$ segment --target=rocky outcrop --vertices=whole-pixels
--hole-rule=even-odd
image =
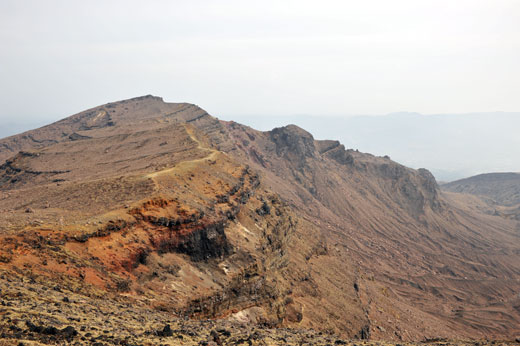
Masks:
[[[276,128],[269,132],[270,137],[275,145],[277,155],[283,157],[290,162],[300,166],[304,165],[307,158],[311,158],[316,156],[316,149],[314,143],[314,139],[311,134],[295,125],[289,125],[284,127]]]
[[[344,146],[344,145],[338,143],[337,141],[338,145],[330,148],[322,153],[324,156],[332,159],[338,163],[342,165],[350,166],[354,164],[353,151],[354,150],[346,150]]]

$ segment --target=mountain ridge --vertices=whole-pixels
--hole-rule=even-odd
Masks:
[[[518,235],[514,221],[478,212],[464,205],[457,195],[444,195],[427,169],[413,170],[388,159],[347,149],[337,141],[316,140],[309,132],[293,125],[262,132],[237,123],[218,120],[199,107],[188,103],[170,104],[157,97],[146,96],[95,107],[39,129],[0,140],[0,190],[2,270],[23,269],[23,275],[44,278],[68,277],[88,297],[90,287],[117,295],[123,294],[141,303],[182,317],[219,319],[324,330],[350,337],[413,340],[436,337],[515,336],[520,319],[517,296],[520,275]]]
[[[294,123],[304,128],[311,129],[317,139],[334,139],[339,140],[348,147],[383,156],[387,155],[396,161],[413,168],[427,167],[439,181],[452,181],[480,173],[496,171],[516,171],[520,164],[517,159],[519,143],[514,129],[520,127],[520,112],[499,112],[494,113],[445,114],[419,115],[411,113],[404,117],[387,115],[375,116],[329,116],[321,114],[302,116],[256,116],[238,115],[232,119],[261,130],[266,130],[289,123]]]

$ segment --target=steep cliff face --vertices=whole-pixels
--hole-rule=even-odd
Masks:
[[[48,126],[0,141],[0,245],[0,268],[50,282],[59,279],[85,296],[97,289],[115,299],[122,296],[175,316],[196,319],[218,318],[239,323],[318,329],[350,337],[406,340],[430,337],[463,337],[510,336],[518,332],[520,317],[515,298],[520,286],[519,236],[513,221],[481,213],[441,193],[433,176],[426,169],[412,170],[388,159],[347,149],[337,141],[316,141],[309,132],[292,125],[263,132],[232,122],[218,121],[196,105],[164,103],[160,98],[149,96],[99,106]]]

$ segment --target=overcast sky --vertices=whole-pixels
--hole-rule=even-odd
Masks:
[[[0,123],[55,120],[103,103],[146,94],[158,95],[171,102],[182,101],[196,103],[214,115],[228,118],[236,115],[255,114],[266,116],[300,114],[323,115],[381,114],[404,110],[425,113],[453,113],[520,110],[520,0],[471,0],[257,1],[83,1],[0,0]]]

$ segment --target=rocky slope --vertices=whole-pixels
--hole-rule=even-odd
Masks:
[[[291,125],[263,133],[237,123],[218,121],[196,105],[164,103],[159,97],[147,96],[100,106],[39,129],[0,140],[0,269],[5,273],[0,280],[11,289],[21,282],[34,282],[38,291],[60,290],[72,292],[95,312],[103,295],[115,307],[123,297],[136,309],[147,309],[145,321],[163,323],[165,317],[190,321],[214,319],[228,326],[257,326],[313,330],[346,338],[401,340],[422,340],[426,338],[511,338],[520,333],[520,235],[515,221],[480,212],[441,192],[428,170],[412,170],[385,158],[346,149],[337,141],[317,141],[307,131]],[[5,338],[39,339],[40,332],[30,325],[20,325],[19,313],[36,326],[46,323],[58,328],[66,328],[63,318],[46,318],[43,312],[23,310],[8,312],[17,316],[1,326]],[[87,313],[74,328],[94,318]],[[13,295],[2,289],[3,300]],[[107,329],[115,324],[108,319]]]
[[[518,333],[518,257],[519,233],[515,223],[483,215],[458,203],[454,203],[440,192],[434,180],[426,170],[413,171],[389,160],[344,149],[339,143],[330,141],[313,141],[311,135],[300,129],[290,126],[265,133],[260,133],[232,122],[228,126],[242,155],[253,161],[253,167],[264,170],[269,187],[275,190],[295,209],[313,224],[320,227],[319,234],[327,239],[328,246],[335,249],[336,256],[329,256],[315,272],[318,282],[323,282],[326,276],[321,274],[333,263],[355,263],[354,270],[362,306],[367,315],[371,336],[379,338],[416,338],[422,335],[474,335],[500,335],[510,328],[512,333]],[[499,293],[496,285],[507,288]],[[513,319],[505,323],[501,316]]]

